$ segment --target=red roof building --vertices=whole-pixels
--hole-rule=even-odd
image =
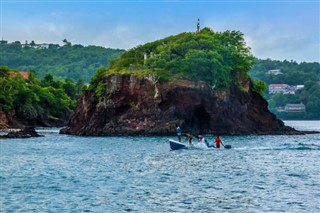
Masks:
[[[270,84],[269,87],[269,94],[279,93],[283,93],[289,86],[288,84]]]
[[[20,72],[20,74],[24,79],[28,79],[29,75],[28,72]]]
[[[9,75],[12,76],[12,77],[18,75],[16,74],[20,74],[24,79],[28,79],[29,75],[29,73],[27,72],[10,72]]]

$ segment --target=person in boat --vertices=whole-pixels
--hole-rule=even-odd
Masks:
[[[178,137],[178,141],[181,142],[181,136],[182,134],[181,129],[179,125],[176,125],[176,132]]]
[[[204,143],[208,148],[209,146],[209,145],[207,141],[202,135],[199,135],[197,136],[199,144],[200,143]]]
[[[218,135],[215,140],[215,144],[216,144],[215,148],[220,148],[220,144],[222,144],[224,147],[224,143],[223,145],[222,141]]]
[[[192,144],[193,135],[189,133],[187,134],[186,135],[186,140],[188,140],[190,145]]]

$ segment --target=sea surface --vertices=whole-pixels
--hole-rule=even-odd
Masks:
[[[223,143],[232,145],[232,149],[187,149],[170,151],[168,139],[173,137],[81,137],[58,134],[59,129],[37,129],[45,137],[25,139],[0,140],[0,212],[168,212],[288,212],[292,213],[313,212],[320,212],[320,134],[292,136],[222,136]],[[285,121],[286,124],[301,130],[320,130],[320,121]],[[206,137],[212,143],[212,137]]]

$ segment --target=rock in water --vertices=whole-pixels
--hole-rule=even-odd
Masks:
[[[10,132],[6,135],[3,137],[8,138],[25,138],[36,137],[40,137],[43,135],[39,135],[35,130],[33,127],[27,127],[19,131],[15,132]]]
[[[106,87],[105,92],[102,97],[98,97],[94,92],[89,90],[82,96],[78,100],[75,111],[71,117],[68,126],[59,132],[66,134],[98,136],[107,135],[171,135],[175,134],[175,125],[179,124],[184,132],[207,134],[232,135],[265,134],[290,134],[298,132],[292,128],[284,126],[286,125],[267,109],[268,103],[257,93],[252,91],[252,81],[247,77],[241,77],[242,89],[234,85],[227,89],[215,91],[211,86],[204,82],[184,79],[177,80],[175,83],[163,82],[156,83],[156,85],[147,79],[128,74],[123,75],[110,75],[102,78],[103,83]]]

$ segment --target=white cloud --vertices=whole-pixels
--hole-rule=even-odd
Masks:
[[[105,30],[95,35],[93,35],[92,42],[97,45],[102,45],[100,46],[115,48],[126,49],[142,44],[143,41],[141,35],[139,35],[139,32],[135,27],[122,24],[119,24],[114,27],[110,29],[109,27]]]
[[[281,26],[268,23],[266,24],[262,24],[249,27],[244,27],[244,31],[248,45],[252,48],[252,52],[255,56],[263,58],[295,60],[299,62],[304,61],[319,61],[319,52],[318,54],[314,51],[310,51],[314,46],[319,44],[313,38],[315,34],[308,33],[303,29],[299,28],[295,29],[289,29],[289,26],[282,25]]]
[[[320,61],[320,55],[318,46],[320,42],[318,37],[319,35],[319,29],[309,28],[311,26],[292,23],[279,22],[273,23],[267,21],[255,22],[249,21],[244,19],[240,19],[236,22],[229,19],[219,20],[208,19],[206,25],[217,31],[234,30],[240,30],[244,35],[245,40],[248,46],[251,47],[251,51],[256,57],[264,59],[267,58],[282,60],[294,60],[300,62],[305,61],[309,62]]]

